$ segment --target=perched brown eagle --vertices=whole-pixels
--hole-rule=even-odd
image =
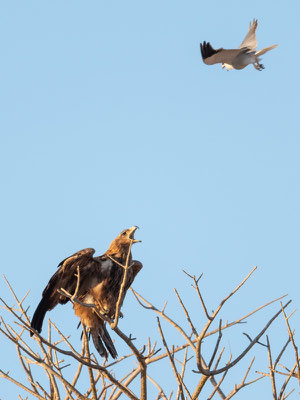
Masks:
[[[77,283],[77,268],[79,265],[79,273],[80,277],[77,298],[82,302],[95,305],[101,314],[114,318],[120,289],[122,283],[125,269],[120,265],[126,265],[127,256],[130,268],[127,271],[127,278],[125,284],[123,297],[120,305],[122,305],[126,292],[134,280],[136,275],[142,269],[142,263],[132,259],[131,251],[128,256],[130,245],[140,241],[134,239],[134,234],[138,226],[134,226],[122,231],[111,243],[107,251],[101,256],[97,257],[93,257],[95,250],[92,248],[87,248],[76,253],[62,261],[58,266],[59,268],[51,278],[42,295],[42,298],[34,314],[30,326],[40,333],[42,329],[43,320],[47,311],[52,310],[58,303],[65,304],[70,300],[57,291],[62,288],[72,294],[75,292]],[[87,328],[91,335],[95,346],[101,356],[107,357],[107,350],[114,359],[118,356],[110,336],[107,331],[105,322],[90,308],[74,303],[74,311],[81,321]]]

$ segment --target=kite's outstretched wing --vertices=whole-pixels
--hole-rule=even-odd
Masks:
[[[222,58],[222,54],[223,50],[222,48],[215,50],[211,45],[209,42],[204,41],[203,43],[200,43],[200,49],[202,57],[204,63],[208,65],[212,65],[217,63],[221,63],[223,62]]]
[[[239,49],[243,48],[247,48],[253,51],[257,48],[256,31],[258,23],[258,22],[255,18],[252,23],[250,21],[248,33],[241,44],[240,43]]]
[[[226,63],[231,65],[238,56],[248,51],[246,50],[248,49],[225,49],[221,48],[216,50],[212,47],[210,43],[205,41],[202,43],[200,43],[200,47],[202,58],[204,63],[208,65],[212,65],[218,63]]]

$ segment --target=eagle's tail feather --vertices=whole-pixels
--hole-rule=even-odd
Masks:
[[[106,328],[105,324],[103,324],[100,335],[106,347],[110,354],[113,359],[116,359],[118,355],[111,338]]]
[[[46,313],[49,309],[48,304],[48,300],[47,302],[43,297],[39,304],[34,313],[31,323],[31,327],[35,329],[37,332],[41,333],[43,321]],[[33,332],[30,332],[30,336],[33,336]]]
[[[105,348],[97,330],[95,329],[91,329],[90,331],[93,341],[95,347],[98,352],[102,357],[107,358],[108,356],[108,354]]]

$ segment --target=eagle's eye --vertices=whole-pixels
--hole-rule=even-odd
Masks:
[[[123,231],[121,235],[123,236],[126,236],[127,232],[128,231],[124,231],[124,233]]]

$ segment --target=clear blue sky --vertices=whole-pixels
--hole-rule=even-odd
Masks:
[[[177,311],[173,287],[179,288],[187,300],[192,297],[190,286],[181,269],[197,274],[204,273],[202,289],[211,310],[257,264],[259,269],[224,317],[230,319],[284,293],[289,293],[294,308],[299,308],[299,209],[300,199],[299,176],[299,64],[299,1],[204,2],[154,1],[148,3],[137,1],[71,1],[29,1],[1,2],[0,25],[1,57],[0,121],[1,125],[1,269],[21,296],[31,288],[27,303],[33,312],[45,285],[62,259],[84,247],[94,247],[99,255],[103,253],[112,239],[125,227],[140,225],[138,236],[143,242],[134,248],[134,257],[142,261],[145,266],[133,286],[159,306],[168,300],[171,313]],[[242,71],[225,71],[218,65],[208,67],[201,62],[199,41],[210,41],[214,47],[236,48],[244,37],[253,17],[259,20],[257,35],[259,48],[278,43],[278,48],[263,56],[264,71],[258,72],[251,65]],[[130,330],[142,340],[149,334],[159,337],[151,315],[140,309],[129,292],[123,311],[126,316],[121,322],[124,332]],[[226,343],[235,354],[248,343],[245,337],[233,331]],[[278,347],[287,339],[283,323],[278,323],[269,334]],[[16,398],[16,390],[11,384],[1,381],[0,398]],[[256,333],[277,307],[260,315],[251,329]],[[71,312],[71,306],[52,311],[51,318],[58,322]],[[11,358],[15,348],[1,342],[1,358]],[[271,398],[270,382],[260,385],[261,398]],[[137,314],[149,331],[145,333],[132,316]],[[251,399],[254,393],[249,387],[238,398]],[[75,318],[71,315],[72,334],[77,338]],[[1,295],[9,298],[3,280],[0,284]],[[291,324],[297,329],[300,319],[297,312]]]

